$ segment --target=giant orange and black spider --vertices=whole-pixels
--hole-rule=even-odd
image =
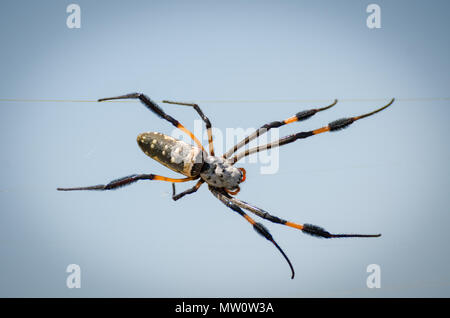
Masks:
[[[140,93],[134,93],[121,96],[99,99],[99,102],[103,101],[121,99],[138,99],[150,110],[187,134],[193,139],[197,146],[193,146],[184,142],[157,132],[148,132],[140,134],[137,138],[137,142],[145,154],[174,171],[183,174],[187,178],[177,179],[151,174],[136,174],[114,180],[105,185],[69,188],[57,188],[61,191],[84,190],[110,190],[125,186],[140,180],[158,180],[172,182],[173,192],[172,199],[177,200],[186,195],[196,192],[203,183],[207,183],[212,194],[227,206],[247,220],[257,232],[273,243],[289,264],[293,279],[295,274],[292,264],[284,252],[275,241],[265,226],[255,221],[241,209],[245,209],[266,220],[298,229],[309,235],[325,238],[360,237],[378,237],[382,234],[332,234],[318,226],[310,224],[299,224],[284,220],[248,203],[233,197],[240,191],[239,184],[245,181],[246,175],[244,168],[237,168],[233,165],[244,157],[257,152],[281,146],[302,139],[326,132],[341,130],[358,120],[372,115],[385,109],[393,103],[394,98],[386,105],[374,111],[363,115],[336,120],[321,128],[309,131],[301,132],[284,137],[275,142],[249,149],[232,156],[239,149],[271,129],[295,122],[307,119],[319,112],[330,108],[336,104],[337,100],[325,107],[302,111],[284,121],[275,121],[264,125],[236,145],[220,157],[216,156],[214,152],[211,123],[197,104],[165,101],[162,102],[193,107],[203,120],[207,129],[209,148],[209,155],[198,139],[178,121],[164,112],[158,105],[145,95]],[[175,183],[189,181],[199,179],[195,186],[179,194],[175,193]]]

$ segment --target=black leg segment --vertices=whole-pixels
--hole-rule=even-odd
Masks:
[[[176,194],[175,183],[172,183],[172,198],[175,202],[176,201],[186,195],[191,194],[196,192],[204,182],[202,179],[198,181],[196,185],[191,188],[188,189],[183,192]]]
[[[239,206],[232,202],[231,197],[221,188],[217,188],[209,186],[210,190],[216,198],[217,198],[224,204],[231,209],[236,212],[247,220],[253,227],[255,231],[264,237],[272,243],[280,252],[287,262],[291,270],[292,275],[291,278],[294,279],[295,273],[293,267],[288,257],[275,241],[272,236],[268,230],[263,224],[256,222],[242,210]]]

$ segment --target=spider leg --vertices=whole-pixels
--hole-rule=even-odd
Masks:
[[[209,186],[210,190],[216,198],[217,198],[224,204],[231,209],[236,212],[243,217],[252,225],[256,232],[263,236],[273,244],[280,252],[287,262],[291,270],[292,274],[291,278],[294,279],[295,273],[293,267],[288,257],[275,241],[270,233],[266,227],[260,223],[256,222],[249,216],[237,205],[230,200],[230,196],[222,189]]]
[[[248,149],[244,151],[233,156],[230,160],[233,163],[235,163],[244,157],[254,153],[288,144],[297,140],[307,138],[319,134],[330,131],[337,131],[346,128],[354,122],[358,120],[372,115],[383,110],[389,106],[394,102],[394,97],[388,104],[369,113],[364,114],[359,116],[344,118],[334,121],[325,126],[318,129],[309,131],[296,133],[282,138],[277,141],[264,145]]]
[[[262,209],[254,206],[248,203],[238,199],[234,197],[230,197],[229,200],[238,206],[251,212],[258,216],[271,222],[276,223],[298,229],[305,233],[316,237],[327,238],[359,237],[365,238],[372,237],[380,237],[382,234],[333,234],[318,226],[310,224],[299,224],[285,220],[273,215]]]
[[[165,119],[169,122],[174,126],[189,135],[191,139],[193,139],[196,144],[203,150],[205,150],[200,141],[196,138],[194,134],[183,126],[180,122],[164,112],[157,104],[144,94],[140,93],[132,93],[128,94],[114,97],[102,98],[98,100],[99,102],[111,100],[124,99],[138,99],[151,111],[161,118]]]
[[[262,135],[272,128],[277,128],[290,123],[306,120],[314,115],[318,112],[329,109],[330,108],[337,104],[338,100],[336,98],[333,103],[327,106],[319,108],[306,110],[298,112],[297,114],[282,121],[274,121],[270,123],[264,125],[241,141],[234,146],[223,155],[223,158],[227,158],[229,157],[240,148],[244,146],[256,138]]]
[[[170,178],[152,174],[134,174],[129,176],[128,176],[114,180],[104,185],[103,184],[91,186],[82,187],[64,188],[57,188],[58,191],[63,191],[86,190],[111,190],[119,188],[125,186],[129,185],[140,180],[157,180],[171,182],[184,182],[196,179],[191,177],[179,179]]]
[[[173,191],[172,198],[175,202],[176,201],[181,198],[188,194],[191,194],[196,192],[204,182],[202,179],[198,181],[195,186],[186,190],[185,191],[178,194],[176,194],[175,185],[175,183],[172,183],[172,189]]]
[[[163,100],[162,102],[164,103],[180,105],[189,106],[193,107],[199,115],[205,124],[205,125],[207,129],[208,140],[210,155],[214,156],[213,136],[212,135],[212,126],[210,121],[208,117],[204,115],[204,114],[198,105],[198,104],[191,103],[179,102]]]

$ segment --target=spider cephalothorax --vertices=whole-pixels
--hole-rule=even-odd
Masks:
[[[205,182],[214,187],[224,188],[228,190],[236,190],[239,188],[239,184],[244,180],[244,173],[243,168],[238,168],[234,167],[232,163],[228,160],[220,157],[212,156],[208,156],[205,160],[201,171],[200,176]]]
[[[378,237],[382,234],[333,234],[318,226],[310,224],[300,224],[284,220],[271,214],[266,211],[234,197],[240,190],[239,186],[246,178],[246,171],[242,168],[237,168],[233,165],[243,158],[254,153],[282,146],[303,139],[326,132],[337,131],[347,127],[358,120],[372,115],[383,110],[393,103],[394,98],[386,105],[369,113],[363,115],[336,120],[323,127],[313,130],[301,132],[284,137],[277,141],[264,145],[248,149],[232,156],[236,151],[272,128],[304,120],[319,112],[330,108],[336,104],[337,100],[328,106],[302,111],[282,121],[275,121],[264,125],[237,144],[220,157],[216,156],[214,152],[211,124],[209,120],[203,113],[197,104],[163,101],[170,104],[175,104],[193,107],[205,123],[208,136],[209,154],[204,148],[201,142],[188,130],[175,119],[163,111],[158,105],[142,93],[134,93],[121,96],[101,99],[99,101],[119,99],[138,99],[151,111],[187,134],[195,141],[196,147],[166,135],[155,132],[149,132],[140,134],[137,139],[139,146],[148,156],[174,171],[184,175],[183,179],[170,178],[152,174],[135,174],[114,180],[108,183],[93,186],[69,188],[57,188],[61,191],[84,190],[108,190],[120,188],[140,180],[158,180],[172,182],[173,192],[172,199],[177,200],[188,194],[196,192],[205,181],[212,194],[227,206],[247,220],[256,231],[272,243],[280,252],[288,263],[294,279],[294,270],[287,256],[275,241],[265,226],[255,221],[241,209],[245,209],[266,220],[300,230],[304,233],[322,238],[359,237]],[[175,183],[184,182],[193,180],[198,180],[195,186],[178,194],[175,193]]]

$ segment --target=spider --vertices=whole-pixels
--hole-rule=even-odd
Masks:
[[[371,112],[359,116],[344,118],[331,122],[327,125],[317,129],[289,135],[282,138],[277,141],[251,148],[236,154],[237,150],[243,147],[272,128],[277,128],[288,124],[305,120],[322,111],[329,109],[338,103],[336,99],[329,106],[301,111],[293,116],[281,121],[274,121],[264,125],[238,143],[221,156],[215,156],[212,132],[212,125],[197,104],[163,100],[163,103],[180,105],[192,107],[202,119],[207,129],[209,154],[204,148],[201,142],[177,120],[164,112],[162,108],[143,93],[132,93],[127,95],[98,99],[99,102],[111,100],[126,99],[139,99],[142,104],[158,116],[184,132],[195,142],[196,146],[184,142],[158,132],[149,132],[141,133],[137,138],[138,144],[144,153],[173,171],[183,174],[185,178],[176,179],[153,174],[135,174],[114,180],[106,184],[91,186],[67,188],[56,188],[60,191],[87,190],[111,190],[126,186],[141,180],[156,180],[172,182],[172,199],[176,201],[186,195],[195,193],[205,181],[211,193],[226,206],[241,216],[252,225],[255,231],[260,234],[274,245],[282,255],[290,267],[292,280],[296,274],[289,259],[265,226],[251,218],[244,210],[248,211],[263,219],[300,230],[304,233],[320,238],[367,237],[380,237],[382,234],[333,234],[316,225],[295,223],[275,216],[260,208],[234,197],[240,190],[239,185],[246,180],[246,172],[244,168],[238,168],[234,166],[239,160],[251,154],[281,146],[303,139],[323,133],[337,131],[345,128],[357,120],[368,117],[385,109],[394,102],[394,98],[386,105]],[[193,180],[198,180],[194,186],[183,192],[176,194],[175,183],[186,182]]]

